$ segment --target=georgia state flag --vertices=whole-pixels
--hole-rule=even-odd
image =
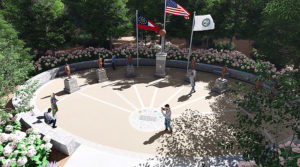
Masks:
[[[160,28],[155,24],[146,18],[142,16],[138,15],[138,28],[141,29],[152,31],[155,31],[157,34],[160,30]]]

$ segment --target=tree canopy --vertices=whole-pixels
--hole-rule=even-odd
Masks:
[[[164,0],[157,1],[147,0],[142,1],[136,0],[35,0],[32,1],[24,0],[15,1],[11,0],[2,0],[0,9],[7,21],[13,25],[18,32],[21,39],[33,50],[39,50],[43,54],[46,50],[62,48],[78,44],[86,46],[103,46],[111,48],[111,41],[120,37],[128,35],[135,34],[135,14],[137,9],[141,14],[160,26],[163,22]],[[216,25],[215,30],[198,32],[194,34],[194,44],[199,44],[213,39],[228,38],[232,40],[233,37],[254,41],[254,46],[261,55],[265,55],[264,59],[273,62],[277,67],[281,68],[288,64],[299,68],[300,60],[299,41],[298,37],[300,28],[300,0],[211,0],[207,1],[195,0],[187,0],[185,1],[175,1],[191,13],[190,19],[186,20],[182,17],[167,14],[167,21],[166,26],[167,34],[166,39],[177,38],[183,38],[190,41],[190,37],[193,15],[193,10],[198,15],[207,14],[211,14]],[[149,36],[155,37],[155,32],[140,31],[142,37]]]
[[[264,9],[262,13],[262,23],[255,41],[259,50],[265,55],[268,60],[272,62],[281,67],[287,64],[293,64],[295,68],[299,68],[300,62],[300,39],[297,37],[300,37],[300,1],[296,0],[273,0],[268,3]]]
[[[35,49],[43,53],[49,49],[55,49],[64,44],[66,35],[72,31],[71,25],[64,18],[65,10],[64,4],[59,0],[35,0],[31,1],[23,0],[18,1],[10,0],[4,0],[2,3],[4,8],[2,12],[7,20],[12,23],[16,30],[20,32],[20,38],[22,38],[30,48]]]
[[[93,40],[97,41],[102,46],[108,38],[110,42],[110,45],[113,38],[118,38],[122,36],[127,35],[132,29],[129,19],[127,15],[128,10],[126,6],[127,0],[90,0],[78,1],[74,2],[70,0],[65,0],[66,5],[70,7],[70,12],[76,14],[74,20],[77,20],[78,25],[83,29],[84,33],[90,34]]]
[[[24,48],[24,42],[18,39],[18,33],[13,29],[12,25],[9,24],[4,20],[2,15],[0,13],[0,92],[1,102],[0,100],[1,107],[8,100],[4,97],[14,90],[16,86],[20,84],[26,80],[30,71],[31,71],[33,67],[33,63],[31,62],[32,56],[28,53],[29,49]]]

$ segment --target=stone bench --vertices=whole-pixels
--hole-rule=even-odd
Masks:
[[[49,125],[44,122],[44,116],[41,114],[35,115],[37,114],[32,115],[32,113],[21,113],[20,116],[21,116],[21,120],[20,121],[28,128],[33,128],[37,129],[42,136],[43,136],[47,135],[51,137],[51,144],[53,144],[53,148],[67,155],[71,155],[80,145],[80,143],[75,140],[73,136],[69,133],[58,127],[54,129]]]

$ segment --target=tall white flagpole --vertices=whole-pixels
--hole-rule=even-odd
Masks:
[[[194,11],[193,21],[191,34],[190,43],[188,55],[188,61],[187,68],[187,72],[188,72],[190,57],[191,53],[191,49],[193,36],[193,32],[195,21],[195,19],[196,11]]]
[[[165,44],[165,36],[163,36],[161,41],[162,53],[164,52]],[[165,31],[166,14],[166,0],[165,0],[165,4],[164,13],[164,21],[163,28]]]
[[[138,60],[139,51],[138,38],[138,10],[136,10],[136,40],[137,54],[137,68],[139,65],[139,60],[138,62],[139,58]]]

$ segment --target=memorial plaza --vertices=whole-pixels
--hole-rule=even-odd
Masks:
[[[189,1],[169,0],[79,0],[1,0],[0,5],[0,167],[300,167],[300,21],[300,0],[252,0],[248,1],[226,0]]]
[[[248,112],[237,109],[231,99],[232,93],[226,92],[221,94],[213,90],[216,79],[220,77],[218,72],[213,73],[197,71],[195,85],[195,93],[190,94],[191,87],[184,69],[167,67],[165,71],[166,77],[155,77],[155,66],[144,66],[134,67],[135,77],[126,77],[126,66],[117,66],[116,71],[109,67],[105,69],[108,80],[99,83],[96,76],[96,68],[87,69],[74,72],[70,76],[77,81],[79,89],[71,93],[64,90],[65,75],[51,80],[38,88],[33,99],[34,111],[37,119],[31,120],[32,126],[39,128],[46,126],[45,133],[54,137],[56,133],[63,133],[71,135],[80,145],[70,149],[72,154],[64,166],[78,166],[86,164],[111,164],[129,166],[161,163],[160,159],[148,160],[156,156],[169,157],[177,155],[196,158],[199,164],[204,163],[213,165],[236,165],[241,159],[240,150],[236,148],[232,150],[223,149],[218,144],[227,140],[232,140],[235,130],[228,127],[229,123],[235,122],[234,114],[238,112],[249,114]],[[50,105],[49,100],[52,93],[56,95],[58,110],[56,116],[58,128],[52,129],[39,120],[39,116],[46,112]],[[172,112],[172,135],[164,130],[164,118],[160,111],[165,104],[169,104]],[[236,85],[237,80],[227,77],[228,83],[232,86]],[[286,132],[279,138],[283,140],[291,134]],[[253,87],[250,83],[243,82],[245,86]],[[121,160],[112,163],[114,158]],[[68,147],[73,144],[65,143]],[[103,158],[96,158],[98,156]]]

